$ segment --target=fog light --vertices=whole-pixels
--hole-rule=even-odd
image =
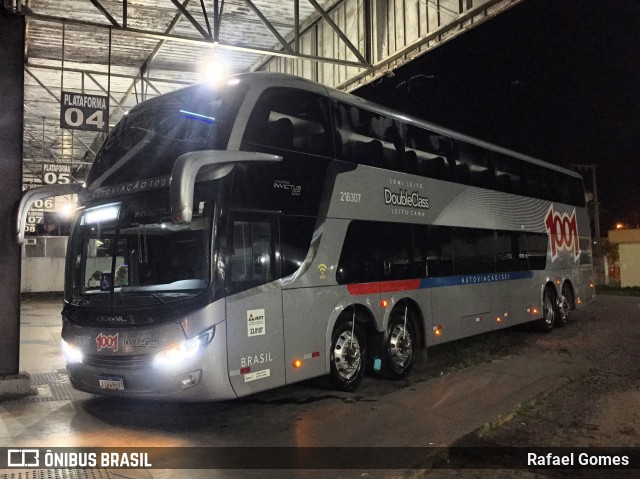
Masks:
[[[196,385],[200,382],[202,374],[202,370],[198,370],[187,374],[181,379],[181,388],[186,389],[192,387]]]

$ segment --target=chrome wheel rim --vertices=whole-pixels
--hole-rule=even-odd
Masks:
[[[389,350],[391,359],[394,365],[399,368],[404,368],[410,362],[413,351],[413,341],[410,332],[401,324],[396,324],[391,331],[389,341]]]
[[[361,348],[358,340],[356,336],[351,334],[351,331],[343,331],[337,339],[336,343],[333,350],[335,367],[337,372],[341,379],[348,381],[355,377],[359,371],[361,359]]]
[[[567,320],[569,315],[569,303],[566,297],[567,296],[562,295],[558,300],[558,306],[562,320]]]
[[[554,323],[554,313],[553,309],[552,300],[550,293],[546,292],[544,296],[544,309],[543,313],[544,321],[547,326],[552,326]]]

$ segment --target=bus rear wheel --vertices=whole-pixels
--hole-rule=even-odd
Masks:
[[[570,284],[565,283],[562,288],[562,292],[561,296],[558,301],[559,317],[557,324],[559,326],[565,326],[569,319],[570,309],[575,309],[574,303],[574,299],[573,290]]]
[[[391,379],[397,380],[405,378],[410,372],[415,362],[417,340],[414,322],[411,314],[406,310],[394,312],[391,318],[387,331],[387,337],[385,343],[385,371],[387,376]]]
[[[344,320],[335,326],[332,336],[330,355],[330,380],[335,388],[342,391],[352,392],[356,389],[363,377],[366,363],[366,337],[362,328],[357,321],[351,320]]]
[[[543,298],[543,317],[538,322],[538,326],[541,331],[547,333],[551,332],[559,315],[557,306],[555,293],[548,287],[544,289]]]

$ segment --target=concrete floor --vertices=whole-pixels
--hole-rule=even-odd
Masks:
[[[407,383],[404,387],[367,377],[355,394],[337,393],[305,383],[282,388],[241,400],[222,403],[180,404],[102,398],[73,390],[67,377],[60,347],[60,303],[56,301],[30,301],[22,304],[20,370],[30,373],[36,394],[23,399],[0,403],[0,447],[154,447],[177,446],[323,446],[351,447],[418,446],[448,445],[486,423],[511,412],[516,406],[567,381],[590,366],[583,359],[566,357],[543,349],[530,354],[514,355],[433,378]],[[151,469],[147,470],[98,470],[91,477],[134,478],[207,477],[282,477],[282,471],[194,470],[188,471]],[[353,470],[331,471],[296,470],[289,473],[287,477],[390,477],[392,470]],[[33,475],[12,475],[0,469],[0,479],[38,477]],[[554,333],[565,334],[566,329]]]

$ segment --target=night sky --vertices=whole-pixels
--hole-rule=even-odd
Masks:
[[[384,78],[360,90],[356,94],[472,136],[566,167],[572,163],[597,165],[597,183],[600,207],[601,231],[604,236],[616,221],[625,221],[635,227],[635,211],[640,218],[640,1],[632,0],[527,0],[396,70],[394,78]],[[586,189],[591,190],[590,172],[584,172]]]

